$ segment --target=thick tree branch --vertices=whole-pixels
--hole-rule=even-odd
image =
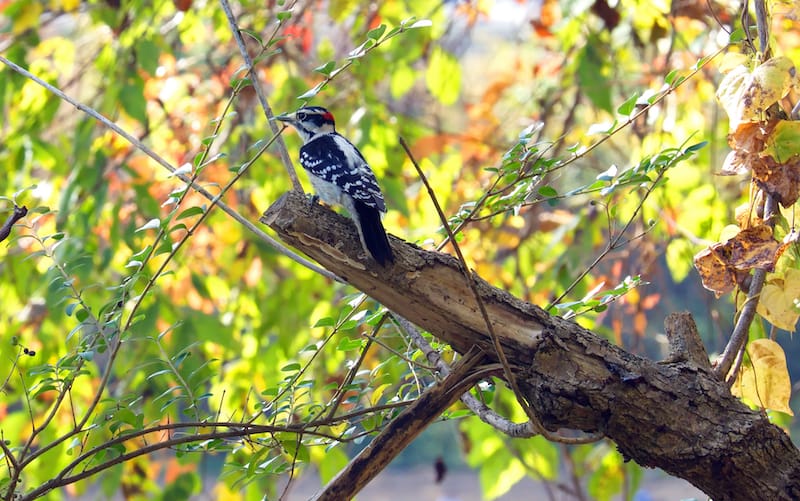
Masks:
[[[656,467],[689,481],[717,501],[744,499],[800,499],[800,453],[783,431],[733,397],[726,386],[702,361],[695,328],[682,317],[668,324],[675,342],[672,356],[659,363],[629,353],[574,323],[548,314],[544,310],[516,298],[476,277],[478,290],[492,320],[497,335],[525,397],[548,430],[571,428],[590,433],[601,432],[615,442],[623,455],[645,467]],[[287,193],[266,212],[262,218],[281,238],[400,315],[431,332],[463,354],[477,345],[492,364],[495,351],[460,265],[453,257],[420,249],[390,237],[396,259],[393,266],[382,268],[363,255],[353,223],[323,207],[311,204],[299,193]]]
[[[351,499],[381,471],[427,427],[430,423],[436,419],[466,391],[477,382],[474,369],[483,358],[483,354],[475,350],[454,365],[453,372],[444,379],[427,390],[410,406],[404,410],[385,428],[341,471],[312,499],[316,501],[337,501]]]

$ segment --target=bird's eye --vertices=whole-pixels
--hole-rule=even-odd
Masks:
[[[301,121],[302,121],[306,120],[307,116],[308,115],[304,112],[298,112],[296,115],[297,119]]]

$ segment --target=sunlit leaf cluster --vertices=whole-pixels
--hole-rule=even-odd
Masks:
[[[775,327],[791,331],[798,318],[793,204],[797,199],[798,132],[791,108],[765,118],[768,109],[797,96],[797,47],[764,62],[748,56],[736,13],[716,4],[714,17],[683,4],[673,7],[623,0],[606,11],[546,0],[538,13],[525,12],[523,2],[508,2],[513,25],[502,24],[492,2],[236,2],[232,28],[222,2],[67,1],[0,3],[0,55],[74,100],[78,107],[6,64],[0,65],[2,122],[0,218],[23,204],[30,210],[0,247],[0,428],[5,466],[0,472],[0,498],[43,495],[58,486],[83,495],[98,481],[104,496],[119,492],[187,498],[203,489],[206,458],[222,458],[211,480],[221,499],[279,497],[279,481],[315,465],[324,482],[334,476],[352,454],[436,379],[436,374],[390,314],[371,299],[298,263],[241,221],[257,224],[259,214],[294,184],[282,162],[281,145],[295,159],[300,142],[295,135],[274,133],[267,116],[322,103],[337,115],[337,128],[359,147],[379,177],[390,210],[385,221],[388,232],[424,247],[453,252],[447,233],[398,138],[406,140],[432,185],[468,264],[490,282],[655,358],[665,349],[657,340],[665,312],[691,308],[702,325],[729,331],[738,302],[716,302],[701,284],[720,294],[738,290],[753,266],[770,268],[759,314]],[[458,404],[446,416],[462,427],[467,465],[478,469],[486,497],[497,497],[526,475],[557,486],[566,464],[594,499],[608,499],[639,481],[641,473],[605,443],[562,449],[543,440],[505,440]],[[773,345],[752,344],[738,384],[750,404],[787,412],[785,366]],[[776,194],[785,208],[774,234],[750,238],[761,226],[748,183],[715,173],[753,175],[753,186]],[[488,383],[481,397],[516,418],[525,419],[508,389]],[[705,247],[712,263],[692,270],[692,256]],[[170,446],[162,456],[141,453],[157,442]],[[752,395],[767,387],[782,389],[763,402]],[[739,236],[722,240],[723,230],[735,221]],[[430,338],[434,347],[451,359],[449,348]]]

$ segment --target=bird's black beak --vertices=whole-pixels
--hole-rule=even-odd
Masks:
[[[288,124],[293,124],[296,120],[296,118],[295,113],[284,113],[273,117],[271,120],[284,122]]]

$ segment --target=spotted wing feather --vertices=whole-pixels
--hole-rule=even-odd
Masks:
[[[374,174],[361,154],[347,139],[336,133],[321,135],[307,142],[300,150],[300,163],[309,174],[335,186],[354,199],[381,212],[386,212],[385,202]],[[325,202],[341,204],[341,200],[325,200],[325,193],[319,193]]]

